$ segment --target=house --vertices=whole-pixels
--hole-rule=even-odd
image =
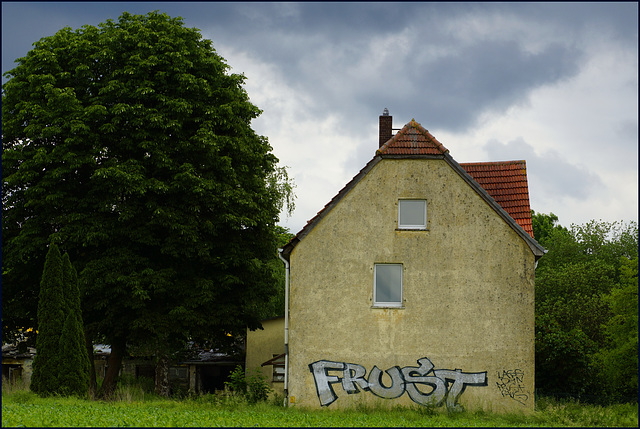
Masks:
[[[34,347],[27,347],[25,343],[19,345],[15,344],[2,344],[2,378],[4,383],[6,381],[13,384],[17,384],[21,383],[25,386],[29,386],[33,370],[32,366],[36,351]]]
[[[245,368],[250,371],[257,369],[269,384],[275,395],[284,396],[285,344],[284,332],[285,324],[285,320],[284,316],[267,319],[262,321],[263,330],[247,331]]]
[[[247,370],[256,365],[258,355],[268,367],[268,358],[284,353],[285,371],[283,389],[287,403],[307,407],[348,407],[360,404],[441,406],[498,411],[534,410],[534,268],[544,249],[533,239],[525,161],[458,164],[443,145],[414,119],[393,135],[392,119],[386,111],[380,118],[380,144],[372,159],[279,253],[287,268],[287,315],[281,322],[250,334],[247,345]],[[282,336],[271,334],[270,327],[282,329]]]

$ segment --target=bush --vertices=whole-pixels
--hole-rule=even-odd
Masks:
[[[263,376],[257,368],[255,368],[252,375],[248,376],[239,364],[229,376],[229,381],[225,382],[225,386],[236,394],[244,397],[250,404],[254,404],[260,401],[266,401],[269,395],[272,390],[267,381],[265,376]]]

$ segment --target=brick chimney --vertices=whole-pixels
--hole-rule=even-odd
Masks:
[[[387,108],[385,108],[382,115],[379,118],[379,147],[382,147],[392,136],[392,116],[390,116]]]

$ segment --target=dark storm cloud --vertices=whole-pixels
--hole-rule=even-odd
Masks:
[[[458,50],[455,54],[444,56],[433,61],[421,62],[419,57],[409,58],[402,68],[404,72],[394,78],[413,82],[412,86],[403,91],[385,90],[368,95],[373,105],[390,104],[397,106],[396,114],[405,117],[420,113],[427,120],[441,128],[456,131],[463,131],[474,125],[478,116],[488,110],[501,112],[515,104],[526,102],[528,94],[537,87],[571,77],[578,71],[580,52],[557,45],[549,46],[540,52],[533,54],[527,52],[514,41],[492,41],[478,43]]]

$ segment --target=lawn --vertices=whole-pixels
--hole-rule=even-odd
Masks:
[[[125,396],[113,401],[95,401],[73,398],[41,398],[31,392],[19,391],[2,394],[2,427],[11,427],[220,427],[248,426],[269,427],[468,427],[556,427],[560,426],[587,427],[615,426],[620,427],[638,427],[638,404],[622,404],[603,407],[572,402],[540,401],[534,414],[494,414],[482,412],[469,412],[449,413],[445,410],[431,410],[424,408],[371,409],[335,410],[330,409],[308,410],[292,407],[288,409],[270,402],[251,405],[236,397],[217,397],[210,395],[180,400],[160,399],[154,396],[140,397]]]

